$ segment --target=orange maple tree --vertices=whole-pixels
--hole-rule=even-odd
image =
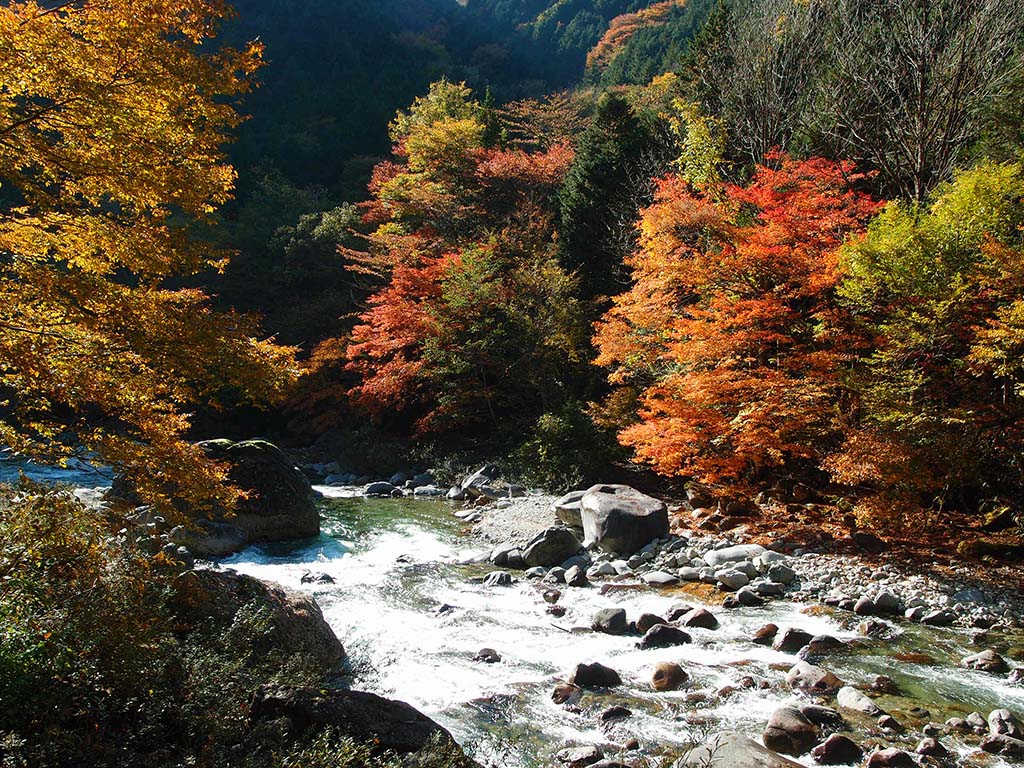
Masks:
[[[639,398],[639,420],[620,431],[620,441],[660,473],[741,485],[773,470],[790,469],[802,460],[817,460],[834,436],[834,415],[842,406],[841,368],[851,356],[851,335],[845,334],[834,297],[840,274],[837,250],[848,237],[861,231],[879,204],[850,188],[858,179],[850,164],[817,159],[799,161],[776,155],[760,166],[747,186],[723,185],[698,194],[683,178],[673,175],[659,180],[655,202],[641,213],[639,250],[629,259],[634,284],[630,291],[619,296],[595,330],[599,365],[609,366],[611,383],[636,390]]]

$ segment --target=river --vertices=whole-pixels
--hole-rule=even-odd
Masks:
[[[758,736],[776,706],[794,698],[781,682],[794,657],[748,641],[754,630],[768,621],[850,641],[859,637],[849,615],[808,615],[801,604],[778,600],[765,607],[726,611],[708,604],[722,624],[717,630],[692,629],[693,644],[657,650],[637,650],[636,638],[570,630],[589,626],[591,616],[600,608],[622,605],[632,619],[645,611],[661,615],[674,603],[704,604],[681,591],[642,589],[601,595],[597,588],[562,588],[567,615],[557,619],[548,614],[540,589],[525,580],[510,587],[485,587],[472,579],[490,568],[470,563],[483,552],[480,540],[464,535],[447,502],[354,497],[355,489],[319,488],[325,495],[321,538],[299,544],[252,547],[223,562],[224,566],[299,589],[306,571],[327,573],[336,583],[312,588],[327,618],[350,652],[353,687],[408,701],[444,725],[468,751],[484,763],[531,768],[551,764],[552,753],[567,746],[592,743],[606,748],[635,736],[649,753],[671,752],[715,729],[734,728]],[[959,668],[959,659],[978,650],[966,631],[901,624],[903,632],[896,640],[863,642],[860,648],[828,659],[823,665],[851,683],[866,683],[882,673],[893,677],[906,696],[881,697],[876,702],[903,721],[912,705],[927,707],[932,721],[1003,707],[1024,711],[1024,689],[985,673]],[[626,683],[621,690],[586,695],[575,713],[551,702],[550,691],[578,662],[600,661],[617,669]],[[653,663],[664,660],[678,661],[692,676],[686,691],[655,694],[648,684]],[[602,729],[598,715],[612,704],[626,704],[634,716]],[[503,660],[487,665],[472,659],[484,647],[494,648]],[[895,653],[928,654],[932,663],[898,661]],[[770,685],[768,689],[742,689],[740,680],[747,675]],[[943,743],[966,754],[975,750],[946,736]],[[713,694],[726,685],[739,690],[723,697]]]
[[[679,589],[635,589],[601,595],[599,588],[562,588],[566,615],[551,617],[538,586],[524,580],[508,587],[484,587],[478,578],[492,568],[478,562],[487,545],[465,532],[448,502],[404,499],[364,499],[355,488],[321,487],[322,535],[309,541],[249,547],[219,565],[315,594],[324,614],[348,650],[352,687],[407,701],[445,726],[469,753],[485,764],[529,768],[551,765],[553,753],[569,745],[596,744],[613,757],[618,746],[635,736],[647,756],[670,755],[716,730],[737,729],[757,738],[775,708],[796,698],[782,680],[794,657],[751,642],[753,631],[768,622],[852,641],[853,648],[820,663],[850,683],[867,684],[880,674],[894,678],[903,695],[877,698],[876,703],[910,726],[1005,707],[1024,714],[1024,687],[1009,684],[1006,679],[959,667],[960,659],[979,650],[968,631],[897,622],[900,634],[891,640],[867,641],[856,632],[857,618],[778,599],[761,608],[721,609]],[[635,637],[586,632],[593,614],[601,608],[622,606],[632,620],[645,611],[662,615],[678,601],[709,608],[721,622],[716,630],[692,629],[693,644],[654,650],[637,650]],[[607,693],[587,693],[572,711],[553,703],[550,690],[579,662],[607,663],[621,674],[625,685]],[[21,470],[39,482],[71,484],[87,499],[109,483],[109,473],[82,463],[66,469],[0,462],[0,481],[13,481]],[[655,693],[649,685],[652,666],[659,661],[677,661],[690,674],[690,684],[679,692]],[[975,748],[946,735],[942,743],[969,758],[964,765],[1004,766],[1010,763],[978,754]],[[892,741],[867,719],[847,718],[858,727],[856,740],[863,745]],[[1024,638],[1003,636],[995,648],[1015,661],[1024,661]],[[627,719],[602,725],[599,714],[613,704],[625,704],[634,714]],[[301,577],[309,571],[329,574],[334,584],[302,585]],[[489,665],[472,659],[485,646],[499,652],[501,662]],[[921,734],[911,726],[899,746],[911,749]],[[908,713],[914,705],[929,709],[927,717]],[[765,687],[743,688],[745,676]],[[737,690],[723,696],[716,693],[727,686]],[[919,659],[896,654],[926,654]]]

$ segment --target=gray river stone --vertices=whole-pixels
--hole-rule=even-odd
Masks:
[[[564,527],[551,527],[540,532],[533,538],[523,551],[523,559],[529,567],[541,566],[546,567],[558,566],[576,554],[580,548],[580,543],[571,529]]]
[[[635,553],[655,539],[662,538],[668,535],[668,523],[667,508],[663,502],[626,485],[595,485],[587,490],[580,501],[582,524],[587,545],[595,544],[604,550],[620,554]]]
[[[729,590],[736,590],[749,584],[750,579],[747,575],[736,569],[728,569],[717,572],[715,575],[717,582],[723,587]]]
[[[767,571],[767,575],[770,580],[785,585],[791,584],[796,578],[796,573],[793,569],[786,565],[781,563],[777,563],[769,567]]]
[[[704,560],[708,565],[713,567],[730,563],[738,562],[759,556],[766,551],[764,547],[754,544],[747,544],[745,545],[739,545],[711,551],[704,555]]]
[[[678,583],[678,577],[664,571],[654,571],[642,575],[640,579],[650,586],[668,586]]]
[[[692,750],[674,764],[672,768],[707,768],[713,766],[724,768],[800,768],[800,764],[773,752],[745,735],[731,731],[725,731],[712,736],[702,745]]]
[[[364,488],[362,492],[364,496],[371,497],[387,497],[392,496],[397,489],[394,485],[386,481],[378,481],[367,484]]]

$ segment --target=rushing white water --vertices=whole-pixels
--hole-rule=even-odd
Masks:
[[[633,620],[645,611],[661,615],[677,601],[701,605],[693,596],[671,590],[638,589],[601,595],[597,588],[561,588],[565,617],[548,615],[540,586],[522,581],[510,587],[485,588],[478,579],[489,567],[471,564],[483,554],[481,541],[465,535],[447,502],[359,498],[357,490],[321,487],[323,532],[318,539],[248,548],[219,565],[313,593],[348,652],[353,686],[407,701],[446,726],[466,749],[486,764],[530,768],[551,764],[552,753],[566,746],[594,743],[612,755],[629,737],[636,737],[647,755],[667,754],[712,731],[733,727],[758,738],[775,707],[797,698],[780,683],[793,657],[749,641],[755,629],[768,622],[853,641],[859,639],[852,614],[804,614],[804,606],[780,600],[763,607],[728,611],[708,605],[722,624],[717,630],[692,629],[693,644],[654,650],[637,650],[635,638],[584,632],[597,609],[622,605]],[[853,684],[868,683],[878,675],[892,676],[906,696],[882,696],[876,702],[909,726],[900,746],[913,748],[922,723],[1003,706],[1024,715],[1024,688],[1008,684],[1006,679],[958,667],[961,658],[978,650],[964,631],[898,623],[901,634],[893,640],[853,642],[853,649],[820,663]],[[625,685],[605,693],[586,693],[575,709],[554,705],[549,692],[579,662],[600,661],[618,670]],[[87,500],[109,483],[109,471],[79,464],[67,469],[0,462],[0,481],[13,482],[22,470],[38,482],[71,484]],[[691,677],[684,691],[656,694],[649,685],[654,663],[669,660],[679,662]],[[863,745],[890,741],[869,721],[849,716]],[[611,725],[601,725],[599,714],[613,704],[626,704],[634,716]],[[336,581],[327,585],[302,585],[301,576],[308,571],[327,573]],[[483,647],[495,648],[503,660],[495,665],[472,661]],[[947,735],[942,742],[965,756],[976,749]],[[1017,659],[1024,651],[1004,637],[997,649]],[[932,659],[899,660],[896,652],[926,654]],[[744,675],[769,687],[742,688]],[[912,706],[927,707],[931,716],[909,715]],[[715,693],[728,685],[738,690],[723,697]],[[985,766],[1008,765],[995,759]]]
[[[566,616],[557,619],[547,614],[541,588],[524,581],[510,587],[485,587],[471,578],[487,569],[464,565],[481,554],[479,541],[461,535],[447,505],[439,502],[337,498],[324,504],[324,536],[297,546],[253,547],[223,562],[228,567],[303,590],[300,579],[306,571],[326,572],[336,583],[312,588],[329,622],[345,644],[352,661],[353,686],[404,700],[441,722],[477,757],[513,767],[547,765],[554,750],[577,744],[617,745],[634,735],[648,751],[682,745],[713,729],[736,728],[758,736],[776,706],[795,697],[779,684],[793,657],[748,641],[754,630],[769,621],[851,641],[857,633],[836,618],[803,614],[799,605],[779,600],[766,608],[725,611],[710,606],[722,624],[717,630],[693,629],[693,644],[656,650],[637,650],[635,638],[571,630],[589,626],[591,616],[600,608],[623,605],[632,619],[647,611],[661,615],[675,602],[701,603],[686,594],[640,589],[601,595],[597,588],[562,588]],[[830,658],[824,665],[852,683],[870,682],[878,674],[891,675],[913,699],[883,697],[878,703],[898,716],[914,703],[930,708],[932,721],[1002,706],[1024,710],[1024,690],[992,676],[951,666],[973,649],[962,632],[915,627],[896,641],[866,644],[863,650]],[[586,695],[575,713],[551,702],[550,689],[579,662],[607,663],[621,673],[625,686],[612,692]],[[655,661],[677,660],[692,678],[685,691],[655,694],[648,683]],[[627,720],[601,728],[600,711],[621,702],[635,713]],[[711,692],[738,684],[745,674],[772,684],[769,689],[742,689],[722,698]],[[935,665],[897,662],[893,651],[925,651],[935,659]],[[503,660],[495,665],[472,661],[484,646],[496,650]],[[708,691],[707,697],[693,697],[694,691]]]

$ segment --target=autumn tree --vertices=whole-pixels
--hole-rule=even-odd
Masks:
[[[206,222],[230,195],[235,175],[220,149],[240,117],[234,105],[260,62],[260,48],[218,49],[213,42],[216,25],[229,11],[219,0],[100,0],[51,6],[19,1],[0,7],[0,174],[4,202],[0,215],[0,385],[4,398],[0,440],[16,451],[58,459],[83,446],[131,473],[143,497],[160,504],[172,496],[193,500],[230,497],[221,476],[184,437],[189,426],[188,409],[198,402],[264,401],[278,395],[291,378],[290,351],[259,340],[251,318],[214,312],[201,289],[180,288],[176,279],[216,267],[225,257],[191,235],[192,222]]]
[[[396,157],[376,168],[366,220],[375,226],[364,254],[349,252],[354,268],[385,280],[354,327],[347,350],[348,368],[359,380],[349,393],[358,405],[380,418],[404,423],[417,435],[456,433],[464,437],[492,434],[513,438],[548,409],[561,404],[570,388],[569,373],[583,363],[578,352],[585,344],[575,297],[576,281],[559,266],[554,249],[551,201],[571,161],[573,152],[563,143],[535,152],[486,145],[486,113],[465,86],[441,81],[391,124]]]
[[[937,189],[926,206],[893,201],[871,224],[866,234],[841,249],[841,264],[846,275],[838,291],[843,306],[857,318],[859,333],[870,342],[852,371],[851,383],[860,404],[847,423],[845,444],[829,463],[836,478],[861,489],[861,512],[882,519],[899,510],[939,505],[976,509],[979,500],[1017,495],[1022,479],[1020,457],[1024,442],[1024,365],[1024,300],[1024,167],[1019,163],[982,162]]]
[[[639,249],[628,258],[634,286],[618,297],[597,328],[598,363],[609,367],[612,384],[636,392],[640,419],[621,430],[620,441],[633,449],[636,458],[663,474],[741,485],[819,462],[836,437],[836,421],[842,413],[842,381],[839,374],[851,354],[841,324],[835,322],[835,292],[840,276],[837,250],[848,237],[860,231],[877,205],[850,187],[856,179],[849,164],[777,157],[771,166],[759,166],[748,186],[729,185],[698,194],[680,175],[670,175],[659,181],[654,203],[641,213]]]

